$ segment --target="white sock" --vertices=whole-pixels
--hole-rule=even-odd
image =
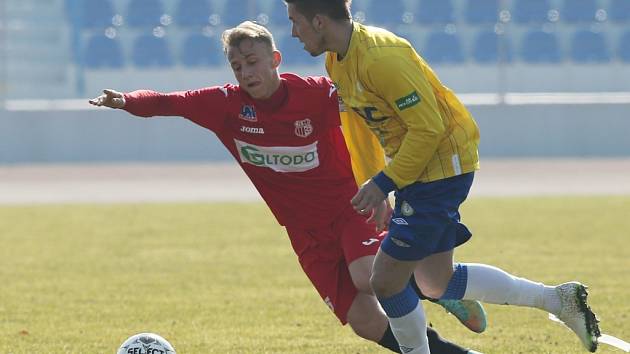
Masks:
[[[409,313],[401,317],[397,317],[389,318],[390,325],[393,333],[399,343],[402,353],[409,354],[430,354],[428,342],[425,316],[421,302],[419,300],[417,307]]]
[[[560,311],[560,299],[556,292],[554,287],[540,283],[531,281],[527,279],[514,276],[498,268],[492,266],[481,264],[466,264],[468,272],[468,279],[464,299],[480,301],[495,304],[524,306],[529,307],[534,307],[555,314]]]

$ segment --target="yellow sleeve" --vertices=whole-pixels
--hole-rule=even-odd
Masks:
[[[358,186],[362,185],[366,181],[383,169],[385,165],[384,153],[375,135],[369,129],[364,122],[362,118],[352,111],[341,111],[340,116],[343,135],[350,155],[353,173]]]
[[[371,90],[384,99],[391,108],[402,120],[406,126],[407,130],[399,149],[388,165],[383,169],[383,173],[393,181],[399,189],[417,181],[429,162],[433,157],[446,130],[438,108],[436,99],[431,86],[421,68],[420,63],[408,57],[391,55],[387,57],[382,57],[370,65],[367,71],[367,83]]]

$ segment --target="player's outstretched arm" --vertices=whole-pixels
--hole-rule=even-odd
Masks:
[[[168,93],[163,93],[150,90],[138,90],[130,92],[120,92],[110,89],[104,89],[102,95],[89,100],[91,105],[122,109],[135,116],[141,117],[174,116],[184,117],[205,128],[215,131],[222,125],[225,115],[227,96],[227,89],[215,86],[196,90],[180,91]]]
[[[104,106],[112,108],[123,108],[126,103],[123,93],[110,89],[103,90],[103,94],[88,101],[91,104],[97,106]]]

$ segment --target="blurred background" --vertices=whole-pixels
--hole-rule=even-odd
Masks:
[[[223,30],[251,18],[269,26],[285,59],[281,71],[325,75],[322,58],[313,58],[306,54],[297,40],[291,38],[284,2],[280,0],[0,0],[0,164],[79,162],[160,161],[221,161],[230,158],[212,135],[182,119],[168,118],[149,121],[129,118],[124,112],[91,108],[85,99],[98,95],[104,87],[125,91],[147,88],[166,92],[234,82],[221,50],[220,35]],[[630,0],[354,0],[351,8],[356,21],[382,26],[408,39],[432,66],[444,83],[457,92],[478,120],[482,133],[481,157],[630,157]]]
[[[250,182],[213,133],[176,117],[149,119],[134,118],[124,111],[93,107],[87,102],[105,89],[172,91],[235,83],[218,41],[223,30],[249,18],[268,25],[285,56],[280,70],[307,75],[325,75],[323,58],[311,58],[291,35],[283,0],[0,0],[0,280],[0,353],[68,352],[80,342],[78,352],[107,353],[129,335],[150,329],[170,339],[179,351],[194,353],[274,352],[367,352],[369,344],[359,343],[350,351],[350,334],[338,330],[323,306],[290,257],[290,248]],[[408,39],[474,115],[481,131],[481,164],[463,220],[481,234],[464,250],[472,260],[491,264],[548,282],[576,278],[592,286],[593,306],[602,317],[602,330],[628,339],[630,306],[629,271],[630,189],[630,0],[353,0],[354,20],[382,26]],[[493,309],[490,339],[472,339],[463,332],[451,332],[453,337],[477,349],[505,353],[574,352],[577,342],[565,329],[540,322],[540,314]],[[141,205],[145,203],[177,202],[173,205]],[[306,327],[318,329],[304,336]]]

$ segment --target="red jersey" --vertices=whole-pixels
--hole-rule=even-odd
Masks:
[[[124,109],[130,113],[139,116],[182,116],[201,126],[213,131],[234,157],[251,180],[277,219],[280,224],[307,228],[329,224],[345,209],[350,206],[350,200],[358,189],[351,168],[350,159],[340,127],[339,108],[337,93],[331,81],[324,77],[301,77],[291,74],[281,74],[281,87],[267,100],[255,100],[237,85],[230,84],[194,90],[166,94],[143,90],[125,94],[126,104]]]

